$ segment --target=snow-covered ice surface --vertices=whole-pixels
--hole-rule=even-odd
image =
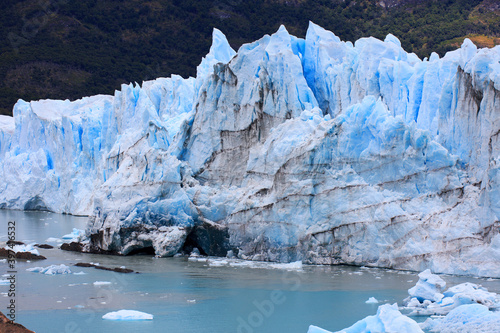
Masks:
[[[397,38],[389,34],[384,41],[369,37],[350,44],[311,22],[304,40],[290,35],[284,27],[234,52],[221,32],[214,29],[212,49],[197,68],[197,78],[173,77],[124,86],[112,96],[98,95],[75,101],[19,101],[14,108],[14,118],[0,117],[0,208],[42,210],[91,216],[85,233],[91,240],[87,247],[125,254],[144,248],[153,248],[158,256],[169,256],[198,247],[203,254],[224,257],[230,251],[240,259],[286,263],[300,261],[306,264],[350,264],[457,274],[500,277],[500,93],[500,47],[479,49],[467,38],[461,48],[440,57],[435,53],[423,60],[403,50]]]
[[[134,320],[151,320],[153,319],[153,315],[143,312],[132,310],[118,310],[120,311],[106,313],[106,314],[102,316],[102,319],[109,320],[125,321]]]
[[[28,268],[27,271],[44,274],[47,275],[71,274],[72,273],[69,267],[63,264],[59,264],[61,265],[51,265],[47,267],[38,267]]]

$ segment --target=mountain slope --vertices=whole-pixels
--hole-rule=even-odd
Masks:
[[[276,31],[280,24],[285,24],[291,33],[304,38],[308,22],[313,21],[336,33],[343,40],[354,41],[359,38],[369,36],[383,38],[390,32],[399,38],[406,50],[417,53],[420,57],[429,56],[432,50],[442,55],[447,51],[458,47],[465,36],[470,36],[476,42],[484,41],[487,46],[498,43],[499,29],[495,1],[483,0],[434,1],[430,0],[406,1],[337,1],[307,0],[297,1],[259,0],[250,2],[238,0],[185,1],[175,0],[140,1],[136,0],[116,1],[104,1],[91,0],[77,1],[55,0],[44,2],[10,0],[0,3],[0,20],[2,27],[0,43],[0,114],[11,114],[13,105],[18,99],[33,100],[48,98],[71,99],[102,93],[111,93],[123,83],[147,80],[173,74],[193,77],[198,61],[209,49],[211,31],[215,27],[225,32],[233,48]]]

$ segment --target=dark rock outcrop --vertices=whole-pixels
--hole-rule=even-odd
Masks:
[[[112,268],[107,267],[93,264],[89,263],[78,263],[74,265],[77,267],[84,267],[88,268],[89,267],[93,267],[97,269],[109,271],[113,271],[119,273],[134,273],[134,270],[120,267]]]
[[[42,260],[46,259],[46,257],[28,252],[17,252],[14,254],[16,259],[27,260]],[[0,258],[9,258],[9,250],[4,248],[0,248]]]
[[[47,244],[35,244],[34,246],[39,248],[46,249],[52,249],[55,248],[51,245]]]
[[[10,320],[1,312],[0,313],[0,332],[3,333],[34,333],[36,332],[27,329],[22,325],[14,322]]]

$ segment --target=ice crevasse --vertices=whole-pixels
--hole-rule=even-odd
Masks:
[[[86,233],[90,240],[86,249],[126,254],[152,247],[158,256],[168,256],[197,247],[202,254],[225,256],[229,251],[241,259],[322,264],[341,263],[470,275],[500,277],[500,92],[500,47],[479,50],[468,38],[460,48],[440,58],[436,53],[423,60],[404,50],[396,37],[389,35],[382,41],[371,37],[345,43],[332,33],[311,22],[304,40],[290,35],[283,26],[272,35],[242,46],[236,53],[219,30],[214,30],[211,50],[198,67],[196,78],[172,77],[123,86],[112,96],[99,95],[75,101],[19,101],[14,108],[14,117],[0,116],[0,208],[42,210],[90,216]]]

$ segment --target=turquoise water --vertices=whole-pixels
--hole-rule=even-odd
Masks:
[[[224,266],[220,260],[211,263],[191,261],[186,258],[154,258],[150,256],[123,257],[74,253],[53,249],[47,250],[39,249],[40,253],[49,259],[42,261],[17,263],[16,309],[17,321],[38,333],[75,332],[198,332],[239,332],[244,333],[269,332],[306,333],[310,323],[334,331],[350,326],[356,321],[376,312],[377,305],[364,303],[370,296],[387,303],[400,303],[407,295],[407,290],[417,282],[416,274],[396,271],[339,266],[304,266],[302,270],[273,269],[268,264],[258,268]],[[8,221],[16,220],[17,240],[42,243],[50,237],[58,238],[70,232],[73,227],[84,229],[86,218],[38,212],[0,211],[0,241],[6,241]],[[101,320],[105,313],[121,309],[136,310],[154,314],[154,321],[122,322]],[[26,271],[27,268],[64,263],[74,272],[84,272],[84,275],[61,275],[49,276]],[[71,266],[78,262],[92,262],[111,267],[127,266],[141,274],[124,274]],[[445,277],[448,283],[457,283],[466,281],[479,282],[494,292],[500,289],[500,282],[450,277]],[[10,300],[5,293],[6,286],[0,286],[2,313]],[[112,283],[99,287],[92,284],[98,280]],[[7,272],[6,264],[0,264],[0,274]]]

